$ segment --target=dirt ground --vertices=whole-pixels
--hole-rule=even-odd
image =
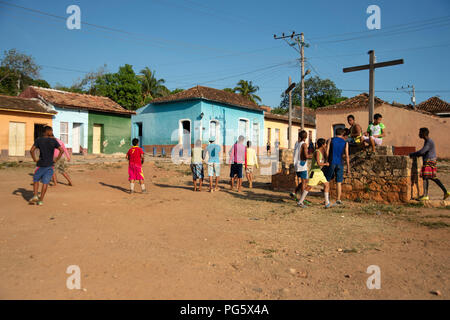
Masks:
[[[311,197],[314,206],[307,209],[299,209],[287,194],[269,190],[269,177],[258,177],[253,189],[244,188],[241,193],[228,191],[228,167],[222,167],[221,192],[192,192],[191,174],[188,166],[158,160],[147,162],[144,167],[149,194],[128,194],[126,162],[92,163],[77,162],[69,168],[74,182],[74,187],[67,186],[62,175],[58,187],[50,187],[43,206],[31,206],[26,202],[32,195],[32,163],[0,165],[0,299],[449,299],[450,247],[450,208],[425,209],[417,205],[387,205],[346,202],[344,206],[326,210],[322,208],[322,197]],[[81,290],[70,290],[66,288],[67,267],[76,264],[81,270]],[[381,289],[369,290],[366,285],[369,265],[378,265],[381,271]],[[450,163],[442,162],[439,171],[441,179],[450,187]],[[437,199],[442,195],[433,183],[430,197]]]

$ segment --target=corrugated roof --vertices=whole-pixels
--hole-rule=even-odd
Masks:
[[[450,113],[450,105],[448,102],[444,101],[437,97],[432,97],[425,101],[424,101],[416,106],[416,109],[423,111],[424,111],[435,114],[442,113]]]
[[[196,86],[178,93],[174,94],[164,97],[154,99],[149,103],[156,104],[165,103],[179,101],[197,99],[203,99],[216,102],[227,104],[233,106],[241,107],[245,108],[260,111],[264,111],[257,104],[252,102],[246,98],[238,94],[208,87],[200,86]]]
[[[22,92],[20,96],[31,98],[31,97],[40,98],[58,107],[75,108],[102,112],[124,114],[134,114],[136,112],[125,109],[114,101],[107,97],[76,93],[38,87],[30,86]]]
[[[0,109],[6,109],[14,111],[21,111],[37,113],[42,113],[50,115],[56,114],[57,112],[53,110],[48,106],[44,104],[41,100],[34,98],[25,98],[21,97],[13,96],[0,95]]]

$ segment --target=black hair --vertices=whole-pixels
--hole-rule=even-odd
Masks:
[[[356,118],[352,115],[348,115],[347,118],[348,121],[350,118],[354,120]]]
[[[335,132],[337,136],[339,136],[343,135],[344,131],[344,128],[337,128]]]
[[[425,127],[421,128],[420,127],[419,131],[423,136],[428,137],[429,133],[429,129]]]
[[[343,136],[349,136],[350,134],[350,129],[346,128],[344,130]]]
[[[133,146],[137,146],[139,142],[139,139],[135,138],[132,140],[132,142]]]
[[[298,134],[299,138],[302,139],[302,140],[307,138],[307,132],[305,130],[301,130]]]
[[[374,120],[376,120],[383,117],[382,116],[382,115],[378,113],[374,115]]]
[[[323,146],[326,142],[327,141],[323,138],[319,138],[316,143],[317,144],[317,148],[319,148]]]
[[[44,132],[51,131],[53,131],[52,127],[50,126],[45,126],[44,128]]]
[[[251,141],[247,141],[247,147],[251,147]]]

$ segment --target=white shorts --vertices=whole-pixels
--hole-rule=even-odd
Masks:
[[[378,146],[382,144],[382,138],[371,138],[374,139],[375,145],[379,145]],[[364,136],[363,135],[363,140],[365,141],[369,141],[370,139],[370,137]]]

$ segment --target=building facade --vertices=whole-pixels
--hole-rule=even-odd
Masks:
[[[30,86],[22,92],[20,96],[40,99],[51,106],[57,112],[53,119],[54,135],[64,142],[69,152],[82,154],[91,153],[95,154],[104,153],[126,152],[130,144],[131,134],[131,116],[134,112],[125,109],[112,100],[106,97],[75,93]]]
[[[29,156],[29,152],[36,138],[42,135],[44,126],[52,126],[52,122],[53,116],[57,113],[52,108],[41,101],[37,99],[30,99],[0,95],[0,155],[2,158],[11,157],[20,157]]]
[[[214,136],[217,143],[227,152],[236,141],[241,134],[248,140],[252,141],[252,145],[259,151],[263,145],[263,138],[264,119],[263,110],[256,104],[239,95],[221,90],[199,86],[192,88],[170,96],[153,100],[150,104],[137,110],[136,115],[132,117],[132,137],[139,137],[146,152],[154,152],[169,155],[175,147],[183,155],[197,140],[201,140],[202,144],[206,145],[210,137]]]

